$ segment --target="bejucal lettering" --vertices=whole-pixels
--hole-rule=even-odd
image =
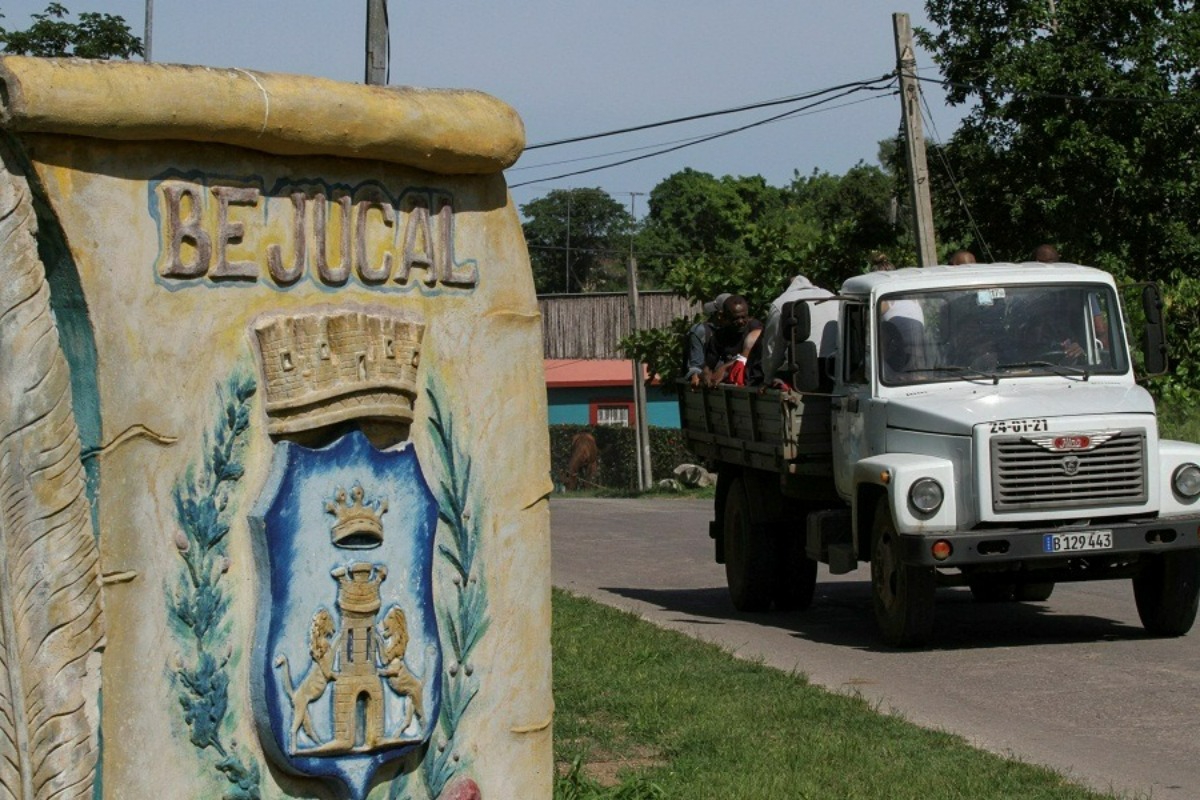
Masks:
[[[266,195],[256,187],[210,185],[178,180],[163,180],[156,189],[161,242],[158,272],[163,279],[186,280],[206,279],[216,282],[267,282],[286,288],[308,275],[325,286],[342,286],[353,278],[368,286],[402,286],[418,280],[429,286],[473,287],[479,279],[475,261],[456,262],[453,238],[453,208],[450,195],[432,191],[410,191],[393,200],[374,188],[346,191],[303,188],[287,193]]]

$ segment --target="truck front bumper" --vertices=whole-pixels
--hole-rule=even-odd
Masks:
[[[1200,548],[1200,516],[1164,517],[1149,521],[1102,523],[1083,528],[1058,526],[1035,529],[996,529],[948,533],[900,534],[901,558],[906,563],[942,567],[1040,561],[1061,561],[1065,559],[1139,555]],[[1064,552],[1047,550],[1047,538],[1056,534],[1084,534],[1099,531],[1111,532],[1112,548]],[[938,560],[933,555],[934,544],[941,541],[948,542],[953,550],[948,558]]]

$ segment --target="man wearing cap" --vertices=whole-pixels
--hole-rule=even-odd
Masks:
[[[720,325],[725,301],[730,297],[730,293],[722,293],[711,301],[704,303],[703,308],[706,319],[696,324],[689,330],[687,346],[687,370],[685,377],[693,389],[699,388],[706,369],[716,365],[706,365],[706,353],[716,325]]]

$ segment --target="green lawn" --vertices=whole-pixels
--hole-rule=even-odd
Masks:
[[[878,800],[962,798],[966,800],[1112,798],[1085,790],[1047,769],[1009,760],[971,748],[959,737],[918,728],[895,716],[879,713],[864,700],[811,687],[804,678],[731,657],[720,649],[653,626],[631,615],[555,590],[553,632],[556,759],[560,770],[554,796],[560,800],[680,798],[690,800]]]

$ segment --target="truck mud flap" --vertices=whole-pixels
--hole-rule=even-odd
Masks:
[[[714,541],[714,556],[716,563],[724,564],[724,556],[723,537],[721,534],[721,526],[718,521],[714,520],[709,522],[709,535]]]
[[[819,562],[828,564],[832,574],[846,574],[857,568],[857,561],[853,538],[851,512],[847,509],[827,509],[808,513],[806,521],[806,553],[809,558]]]

